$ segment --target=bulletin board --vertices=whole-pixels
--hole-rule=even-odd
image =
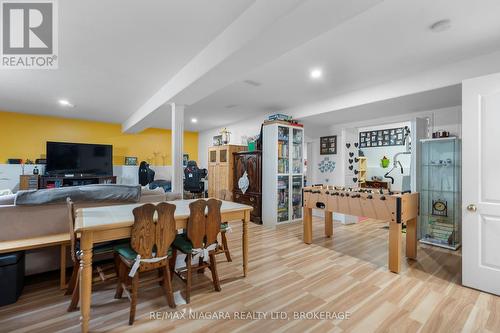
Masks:
[[[395,128],[378,130],[361,132],[359,134],[359,148],[378,147],[393,146],[404,145],[404,126],[399,128]]]

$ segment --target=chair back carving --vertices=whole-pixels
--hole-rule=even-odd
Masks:
[[[204,200],[204,198],[193,202],[189,204],[190,212],[187,227],[187,237],[192,243],[194,248],[203,248],[217,242],[217,236],[220,232],[221,214],[221,209],[222,201],[215,199]]]
[[[177,234],[175,217],[174,214],[176,209],[175,205],[164,202],[157,205],[158,219],[156,226],[156,233],[155,240],[156,238],[157,256],[160,257],[166,256],[169,248],[173,242]]]
[[[206,222],[206,244],[209,245],[217,242],[217,236],[220,232],[221,218],[221,209],[222,201],[215,199],[208,199],[207,202],[208,210]]]
[[[77,262],[76,253],[76,240],[77,238],[74,230],[75,228],[75,211],[74,204],[70,197],[67,197],[66,201],[67,203],[68,213],[69,229],[70,237],[71,245],[70,243],[71,249],[71,257],[73,262]]]
[[[131,243],[131,248],[143,258],[152,258],[154,252],[156,257],[161,257],[165,256],[176,235],[176,229],[174,213],[177,206],[167,203],[161,203],[157,206],[150,204],[146,204],[136,208],[133,210],[134,220],[134,224],[132,228]]]
[[[206,200],[201,199],[190,203],[189,206],[190,210],[190,214],[187,225],[187,235],[188,239],[192,242],[194,248],[202,248],[204,244],[206,223],[206,219],[205,212],[207,205]]]

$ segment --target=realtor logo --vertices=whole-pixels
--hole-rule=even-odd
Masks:
[[[1,10],[0,16],[2,21],[1,28],[1,69],[57,69],[58,64],[57,11],[56,0],[33,0],[29,1],[9,0],[0,0]]]

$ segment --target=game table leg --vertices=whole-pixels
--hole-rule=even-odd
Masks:
[[[325,210],[325,233],[326,237],[332,237],[333,235],[333,212]]]
[[[304,209],[303,228],[303,239],[304,243],[309,244],[313,243],[312,242],[312,208],[303,207],[303,211]]]
[[[417,218],[409,219],[406,223],[406,257],[413,259],[417,259]]]
[[[401,269],[402,231],[402,223],[390,222],[389,225],[389,247],[388,266],[390,271],[395,273],[399,273]]]

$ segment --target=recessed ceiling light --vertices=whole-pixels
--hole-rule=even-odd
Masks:
[[[73,108],[75,106],[67,100],[65,99],[61,99],[58,101],[60,105],[67,107]]]
[[[312,69],[310,73],[310,77],[313,79],[318,79],[322,77],[322,73],[323,74],[321,69]]]
[[[191,122],[193,123],[197,123],[198,122],[197,118],[191,118]]]
[[[451,21],[448,19],[442,19],[444,20],[440,20],[432,24],[429,28],[432,32],[436,32],[437,33],[445,31],[451,28]]]
[[[249,80],[244,80],[243,82],[249,85],[255,86],[256,87],[261,86],[261,83],[253,80],[251,80],[247,79]]]

